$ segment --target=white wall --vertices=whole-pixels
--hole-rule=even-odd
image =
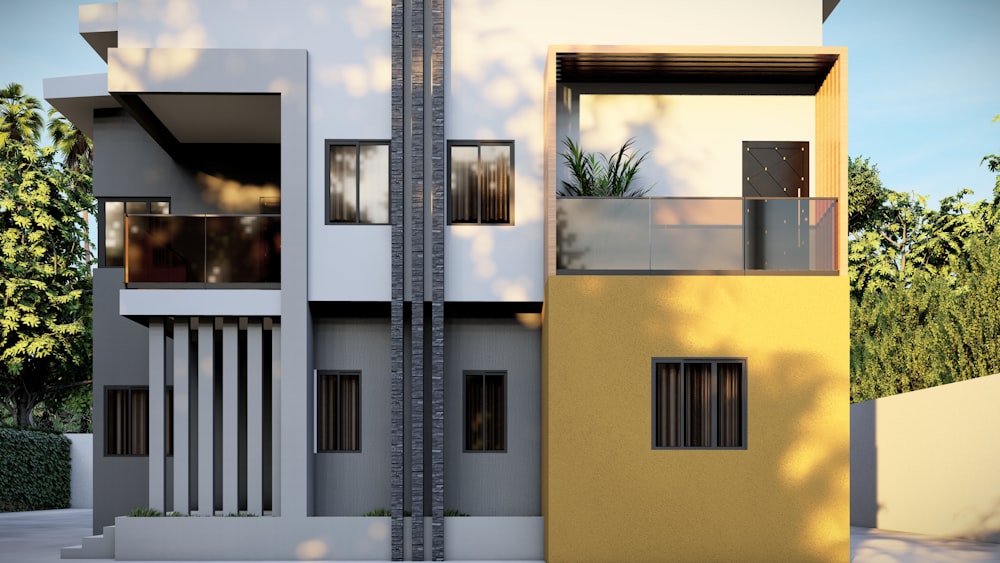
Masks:
[[[810,186],[815,186],[815,100],[813,96],[715,95],[584,95],[580,96],[580,143],[584,150],[609,154],[618,150],[627,139],[635,137],[634,148],[640,153],[650,151],[642,166],[640,184],[652,186],[649,196],[687,196],[742,197],[742,141],[806,141],[810,143],[809,166]]]
[[[993,375],[851,405],[851,525],[941,536],[951,536],[1000,543],[1000,439],[995,431],[1000,425],[1000,375]]]
[[[822,45],[822,0],[764,0],[752,3],[739,0],[627,0],[611,3],[592,0],[446,0],[445,86],[446,90],[446,139],[515,140],[515,195],[514,226],[455,226],[446,228],[446,300],[542,301],[543,283],[543,106],[545,62],[549,44],[608,45]],[[811,113],[805,121],[811,126],[816,119]]]
[[[71,460],[71,491],[70,508],[93,508],[93,434],[75,433],[69,433],[65,436],[71,440],[70,456]]]
[[[390,300],[389,227],[324,225],[325,186],[324,139],[386,140],[390,138],[391,34],[390,0],[340,0],[336,2],[309,0],[120,0],[118,4],[118,47],[162,47],[271,49],[284,48],[308,50],[308,147],[309,257],[308,288],[310,300]],[[162,64],[163,73],[183,69],[185,62],[181,55]],[[283,190],[307,188],[303,186],[282,186]]]

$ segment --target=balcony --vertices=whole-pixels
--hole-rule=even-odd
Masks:
[[[126,220],[125,263],[125,281],[127,287],[228,288],[278,288],[280,283],[280,217],[276,215],[248,215],[226,216],[191,215],[127,215]]]
[[[654,197],[650,198],[556,198],[557,269],[558,273],[626,273],[657,272],[661,273],[804,272],[837,272],[837,198],[688,198]]]

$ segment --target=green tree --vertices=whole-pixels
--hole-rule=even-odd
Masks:
[[[15,83],[10,83],[0,90],[0,149],[10,142],[37,143],[43,130],[44,122],[41,110],[41,103],[37,98],[24,94],[22,85]]]
[[[76,125],[66,119],[52,107],[48,113],[49,118],[47,130],[54,146],[62,155],[65,168],[78,174],[71,176],[71,189],[76,190],[82,189],[90,191],[90,182],[79,186],[73,179],[80,174],[91,175],[93,156],[93,143]],[[86,252],[86,261],[89,268],[91,254],[89,224],[89,213],[87,209],[83,209],[82,214],[84,221],[84,244]]]
[[[20,426],[33,426],[33,409],[40,402],[48,399],[56,402],[71,390],[88,383],[91,363],[91,281],[84,244],[84,220],[79,212],[93,209],[89,171],[69,171],[56,161],[53,147],[38,148],[33,142],[25,142],[8,137],[0,151],[0,294],[3,300],[0,304],[0,402]]]

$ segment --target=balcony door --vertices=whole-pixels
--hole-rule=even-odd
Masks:
[[[808,170],[809,154],[808,142],[770,141],[743,141],[743,198],[754,198],[745,200],[746,219],[744,233],[746,250],[744,266],[748,269],[785,270],[809,270],[809,200],[809,188]]]

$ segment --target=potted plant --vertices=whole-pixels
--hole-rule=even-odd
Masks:
[[[634,186],[640,166],[649,153],[638,154],[633,148],[634,138],[630,138],[615,152],[608,156],[602,153],[586,152],[570,138],[566,137],[563,141],[566,149],[561,155],[572,176],[572,181],[563,181],[556,195],[567,197],[642,197],[651,189],[646,186]]]

